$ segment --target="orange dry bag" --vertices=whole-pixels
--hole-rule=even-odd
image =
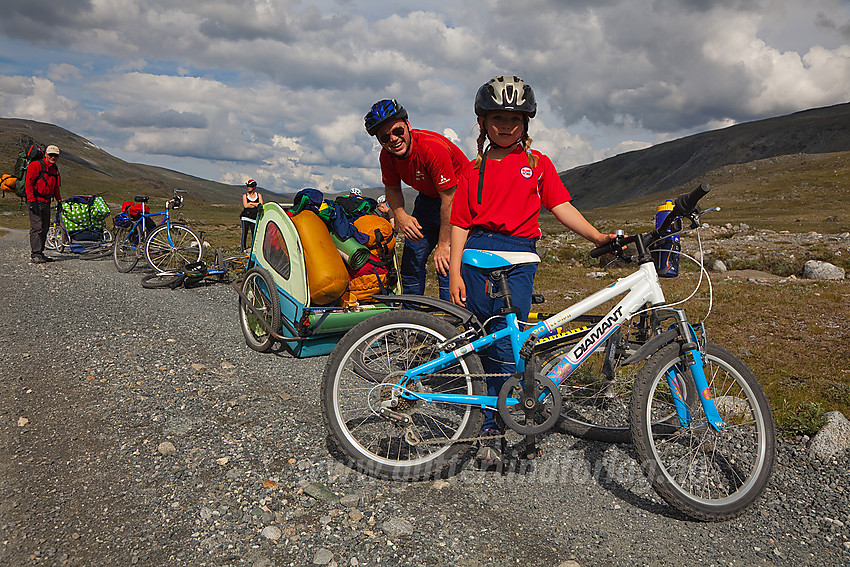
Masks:
[[[2,186],[2,192],[14,192],[17,178],[9,174],[2,174],[2,178],[0,178],[0,186]]]
[[[368,236],[369,240],[365,245],[377,256],[382,257],[393,251],[395,240],[393,228],[390,222],[384,218],[380,216],[372,214],[368,214],[360,217],[353,221],[353,225],[362,233]]]
[[[322,306],[333,304],[342,296],[348,285],[349,277],[344,263],[335,245],[325,224],[318,215],[311,211],[306,209],[291,217],[292,221],[298,232],[304,251],[309,291],[312,303]]]

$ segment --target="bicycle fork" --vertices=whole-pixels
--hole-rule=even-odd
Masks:
[[[718,411],[704,371],[704,365],[697,335],[694,329],[687,321],[683,310],[673,310],[679,328],[680,336],[689,340],[681,346],[682,356],[685,366],[689,369],[704,412],[711,427],[716,431],[721,431],[726,427]],[[678,365],[674,365],[671,369],[666,372],[666,379],[672,396],[675,409],[681,426],[689,427],[692,421],[692,417],[682,394],[681,383],[677,375]]]

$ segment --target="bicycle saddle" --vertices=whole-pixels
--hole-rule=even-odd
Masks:
[[[539,256],[535,253],[529,252],[483,251],[485,250],[464,249],[462,257],[462,263],[485,271],[490,271],[515,265],[537,263],[541,261]]]
[[[134,196],[134,201],[138,203],[145,203],[149,201],[149,197],[147,196]]]

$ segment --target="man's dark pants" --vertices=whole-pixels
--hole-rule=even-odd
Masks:
[[[416,199],[412,215],[418,220],[422,228],[423,238],[418,241],[405,241],[400,267],[400,272],[403,294],[424,295],[427,272],[428,257],[437,245],[439,238],[441,216],[441,199],[428,197],[420,193]],[[450,302],[449,281],[448,275],[438,274],[439,297]]]
[[[29,201],[28,206],[29,218],[31,227],[30,234],[30,238],[31,252],[33,256],[38,256],[43,255],[47,234],[50,224],[50,220],[51,208],[49,203],[34,201]]]

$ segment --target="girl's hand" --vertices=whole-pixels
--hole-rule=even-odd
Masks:
[[[599,247],[612,241],[616,238],[616,234],[607,234],[597,233],[596,237],[590,239],[593,244],[597,247]]]
[[[450,278],[450,294],[452,303],[460,306],[465,307],[466,294],[465,284],[461,276],[456,278]]]

